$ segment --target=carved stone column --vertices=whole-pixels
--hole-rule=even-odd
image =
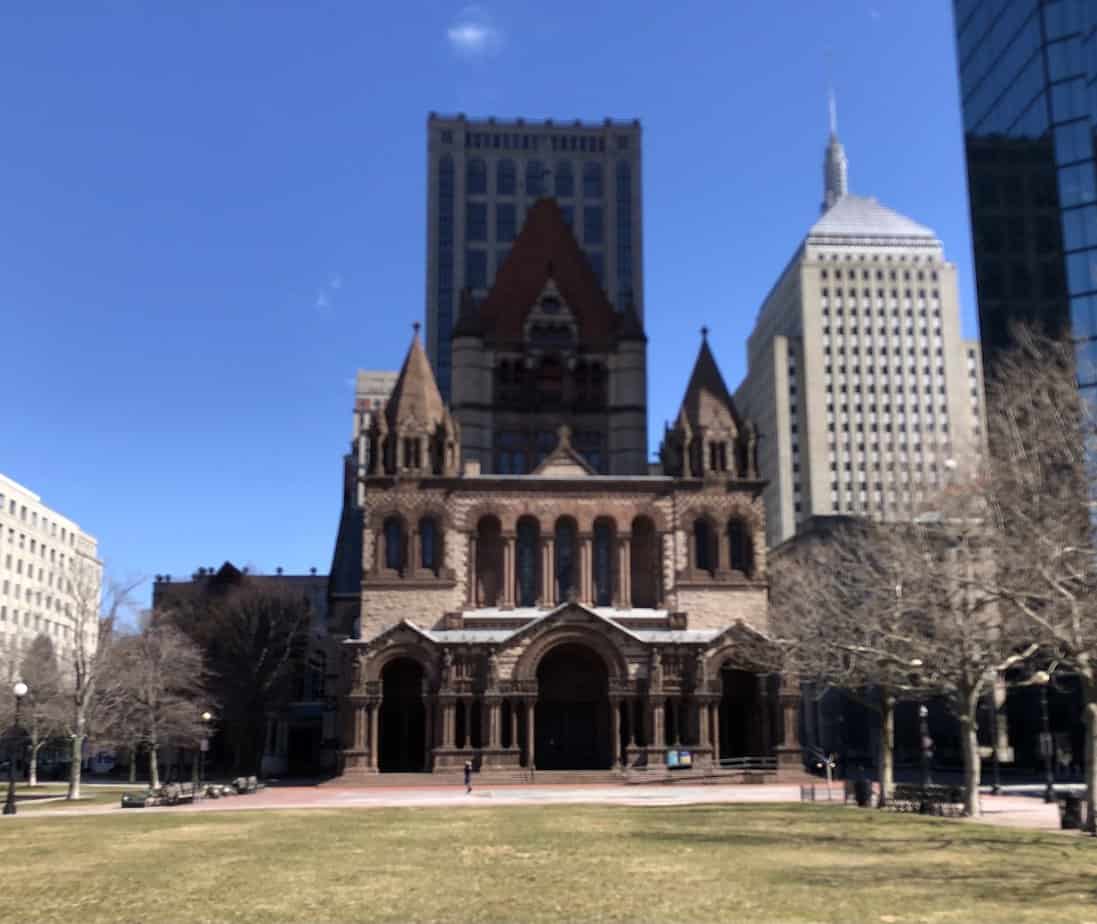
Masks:
[[[757,714],[760,742],[761,756],[767,756],[772,753],[774,745],[770,720],[771,712],[771,706],[768,688],[768,674],[756,675],[758,709]]]
[[[491,697],[487,699],[488,709],[488,747],[495,749],[501,748],[501,700],[497,697]]]
[[[779,700],[783,721],[783,742],[777,749],[777,759],[778,773],[795,773],[803,770],[802,755],[799,738],[799,721],[800,689],[798,677],[794,674],[782,674],[779,695]]]
[[[370,761],[369,765],[372,770],[377,770],[379,766],[379,725],[381,701],[377,699],[370,708],[370,720],[369,724],[370,738]]]
[[[467,580],[468,584],[466,597],[469,607],[475,609],[478,605],[477,572],[477,539],[476,532],[471,532],[468,538]]]
[[[593,605],[594,599],[592,570],[593,558],[593,545],[592,536],[584,534],[580,536],[580,565],[579,602],[589,605]]]
[[[542,587],[542,600],[544,606],[551,608],[556,605],[556,587],[554,538],[550,536],[543,539],[543,562],[541,571]]]
[[[619,536],[618,545],[618,556],[616,594],[617,606],[622,609],[628,609],[632,607],[631,588],[631,539],[629,535]]]
[[[442,714],[442,749],[453,749],[455,745],[456,717],[456,703],[452,694],[439,695]]]
[[[719,703],[716,702],[710,705],[710,725],[712,733],[712,739],[713,757],[714,763],[718,764],[720,759],[720,724]]]
[[[612,754],[612,767],[621,766],[621,699],[618,697],[610,697],[611,710]]]
[[[432,762],[432,755],[434,740],[434,704],[432,698],[424,696],[424,771],[430,771]]]
[[[409,558],[406,571],[408,575],[414,576],[419,573],[421,566],[420,543],[420,535],[418,529],[416,528],[410,531],[409,538]]]
[[[502,608],[509,609],[513,608],[515,603],[516,575],[515,561],[516,555],[516,535],[504,533],[502,538],[503,544],[503,583]]]
[[[519,724],[518,720],[519,710],[519,700],[511,698],[510,702],[510,727],[511,731],[509,748],[516,750],[520,747],[518,741],[519,733]]]
[[[531,698],[525,701],[526,715],[526,733],[527,767],[532,770],[535,769],[535,756],[534,752],[535,744],[535,700]]]
[[[666,747],[665,713],[665,698],[661,696],[650,697],[652,736],[650,745],[661,750]]]

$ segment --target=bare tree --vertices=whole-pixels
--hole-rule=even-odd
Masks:
[[[1008,607],[1021,616],[1043,650],[1044,658],[1079,676],[1083,697],[1086,749],[1087,829],[1097,831],[1097,747],[1097,560],[1095,556],[1094,517],[1097,486],[1097,417],[1093,403],[1079,389],[1074,344],[1051,339],[1020,327],[1013,332],[1016,348],[997,357],[995,377],[988,384],[988,414],[991,461],[981,491],[995,526],[996,588]],[[1089,378],[1093,370],[1081,370]]]
[[[207,675],[202,649],[175,625],[153,611],[145,616],[139,632],[116,639],[114,662],[121,672],[110,693],[115,721],[122,723],[131,742],[147,747],[151,786],[159,786],[159,758],[162,748],[167,746],[194,747],[205,733],[200,715],[211,702],[206,686]]]
[[[801,674],[844,689],[875,689],[878,696],[868,702],[881,717],[880,771],[883,797],[887,799],[893,778],[894,706],[897,696],[914,694],[941,697],[961,724],[966,814],[979,815],[980,759],[977,736],[978,704],[999,674],[1036,649],[1001,614],[987,520],[979,492],[955,484],[934,500],[931,509],[910,523],[851,522],[789,554],[774,556],[774,614],[781,636],[791,640],[790,655],[799,665]]]
[[[268,717],[289,700],[295,671],[304,648],[309,616],[308,601],[288,588],[251,586],[245,578],[243,584],[178,604],[166,615],[202,648],[209,673],[211,694],[220,705],[219,724],[235,754],[234,764],[240,773],[260,775]]]
[[[28,782],[32,787],[37,785],[38,758],[42,748],[61,733],[65,727],[64,700],[62,679],[52,640],[46,634],[39,634],[34,639],[24,655],[19,669],[20,677],[27,685],[28,692],[21,707],[21,721],[28,734]]]
[[[771,596],[771,627],[786,650],[789,666],[819,691],[836,688],[854,697],[879,718],[878,768],[882,802],[889,800],[894,784],[894,713],[897,700],[912,691],[915,672],[910,663],[913,657],[902,627],[906,614],[903,607],[903,588],[914,577],[907,557],[897,554],[888,528],[871,521],[845,518],[824,533],[807,536],[775,553],[770,560]]]
[[[67,708],[65,731],[70,741],[70,771],[67,799],[80,799],[83,749],[94,720],[103,666],[107,660],[115,627],[121,614],[131,606],[130,594],[142,581],[116,582],[112,580],[104,590],[102,586],[102,567],[98,561],[76,553],[71,556],[66,568],[62,572],[59,592],[71,633],[71,643],[63,652],[62,674]]]

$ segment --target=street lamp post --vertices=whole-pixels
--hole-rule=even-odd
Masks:
[[[934,742],[929,735],[929,709],[923,701],[918,707],[918,734],[921,740],[921,807],[924,813],[927,809],[926,791],[932,784],[932,780],[929,775],[929,759]]]
[[[1032,683],[1040,687],[1041,722],[1042,728],[1040,739],[1040,750],[1045,766],[1045,786],[1044,799],[1045,803],[1055,802],[1054,773],[1053,761],[1054,747],[1050,724],[1047,693],[1047,689],[1051,679],[1049,673],[1045,671],[1037,671],[1032,678]]]
[[[17,811],[15,799],[15,785],[16,781],[15,764],[15,747],[14,742],[9,745],[9,782],[7,795],[3,810],[3,815],[15,815]],[[17,681],[12,688],[15,699],[14,725],[12,731],[12,739],[19,737],[19,712],[22,699],[28,692],[28,687],[23,681]]]
[[[208,750],[209,742],[209,724],[212,719],[212,714],[208,711],[204,711],[201,716],[203,724],[203,736],[200,743],[199,762],[199,790],[200,792],[204,784],[205,755]]]

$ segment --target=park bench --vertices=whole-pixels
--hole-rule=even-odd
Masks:
[[[124,793],[121,798],[121,808],[139,808],[164,805],[171,806],[194,801],[195,795],[195,787],[189,783],[169,783],[157,788],[149,788],[143,791],[134,791]]]
[[[890,798],[884,806],[896,812],[909,812],[945,816],[958,816],[963,814],[964,804],[964,791],[962,787],[938,785],[923,786],[919,784],[896,784]]]

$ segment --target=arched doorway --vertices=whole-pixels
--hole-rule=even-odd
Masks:
[[[720,758],[731,758],[764,756],[768,753],[766,721],[767,717],[764,713],[764,704],[759,696],[759,677],[751,672],[726,666],[720,671],[721,685],[721,699],[719,709],[719,730]]]
[[[553,649],[542,660],[537,669],[538,691],[535,730],[535,766],[542,770],[607,769],[611,767],[611,719],[608,695],[608,671],[601,657],[583,644],[568,643]]]
[[[382,673],[382,702],[380,712],[378,769],[383,772],[404,771],[422,771],[426,769],[426,711],[423,699],[424,671],[415,660],[408,658],[397,658],[385,666]]]

